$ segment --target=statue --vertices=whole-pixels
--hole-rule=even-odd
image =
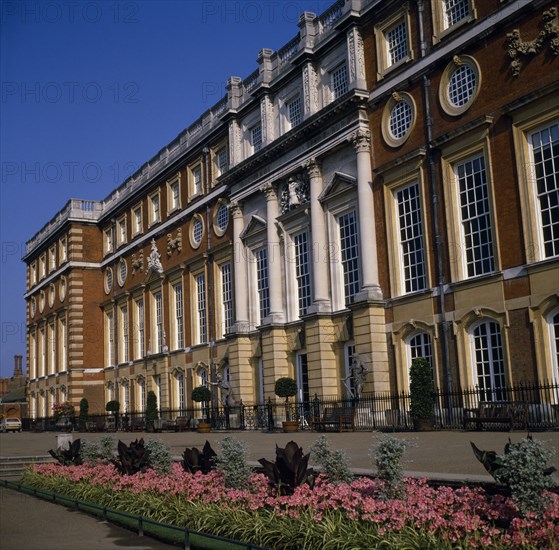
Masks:
[[[288,180],[288,194],[289,208],[293,208],[300,205],[300,199],[298,194],[299,182],[292,177]]]
[[[352,362],[350,368],[350,374],[342,380],[348,392],[348,396],[351,398],[359,398],[361,395],[365,384],[368,371],[364,361],[360,357],[358,353],[354,353],[352,357]]]
[[[221,401],[223,406],[226,407],[231,408],[236,406],[236,402],[233,396],[231,387],[230,383],[226,380],[224,380],[222,376],[218,374],[217,378],[218,382],[210,382],[211,385],[219,387],[221,391]]]

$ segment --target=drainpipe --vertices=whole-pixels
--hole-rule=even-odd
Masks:
[[[211,226],[211,214],[209,201],[206,204],[206,226],[207,244],[206,248],[207,260],[206,264],[207,282],[207,302],[208,306],[206,320],[208,324],[207,328],[209,348],[210,372],[210,383],[217,389],[217,376],[214,355],[215,349],[214,330],[215,316],[213,304],[213,260],[211,252],[210,254],[211,244],[210,232]],[[210,150],[207,146],[203,148],[204,160],[205,186],[205,195],[208,196],[210,191]],[[217,411],[218,403],[218,399],[217,392],[212,392],[212,408]]]
[[[440,232],[439,205],[435,173],[435,164],[434,151],[432,147],[433,119],[430,105],[431,83],[430,77],[426,73],[422,78],[424,101],[425,134],[428,181],[431,195],[432,207],[432,217],[435,245],[436,267],[436,274],[439,306],[441,319],[440,323],[444,381],[446,391],[450,394],[452,387],[452,375],[450,367],[450,361],[449,330],[446,315],[444,289],[445,285],[443,255],[443,239]],[[426,54],[423,20],[425,12],[424,0],[417,0],[418,15],[418,25],[420,41],[420,54],[423,59]],[[449,401],[449,407],[453,406]]]

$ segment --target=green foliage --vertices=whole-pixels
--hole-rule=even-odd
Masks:
[[[512,443],[510,438],[504,449],[504,453],[500,455],[493,451],[481,451],[472,442],[471,445],[475,455],[497,482],[502,483],[509,488],[512,498],[523,514],[531,512],[539,513],[549,504],[542,494],[545,489],[551,489],[557,482],[552,475],[555,471],[555,467],[546,467],[548,463],[554,455],[555,451],[546,447],[541,441],[535,440],[529,435],[518,443]]]
[[[405,450],[409,445],[408,441],[383,434],[380,438],[376,446],[371,453],[376,465],[378,477],[386,482],[386,492],[388,497],[393,497],[399,495],[403,478],[403,468],[402,461]]]
[[[69,447],[65,450],[59,447],[56,451],[52,450],[48,451],[50,455],[54,458],[61,464],[66,466],[71,465],[78,465],[78,466],[82,464],[82,459],[80,451],[81,441],[79,438],[74,441],[69,443]]]
[[[87,398],[81,398],[79,405],[79,412],[78,423],[80,431],[85,431],[87,422],[89,417],[89,406]]]
[[[247,464],[248,456],[248,452],[246,444],[230,436],[227,436],[219,442],[219,451],[214,459],[215,468],[223,473],[224,477],[224,482],[227,487],[238,489],[245,489],[248,485],[250,477],[252,474],[252,468]]]
[[[111,461],[121,475],[133,475],[139,472],[144,472],[149,466],[149,452],[145,447],[143,437],[142,439],[133,441],[127,447],[120,439],[117,446],[118,455],[116,459],[112,459]]]
[[[184,470],[193,473],[200,471],[205,475],[214,468],[214,459],[217,455],[210,444],[207,440],[201,452],[195,447],[185,449],[181,463]]]
[[[157,398],[154,391],[149,391],[147,395],[146,414],[146,430],[153,431],[154,427],[154,422],[158,419]]]
[[[347,456],[343,450],[332,450],[328,440],[323,433],[311,448],[311,455],[316,462],[322,469],[327,476],[330,483],[336,484],[345,483],[351,483],[353,476],[350,470]]]
[[[106,463],[110,462],[113,457],[114,439],[110,436],[103,436],[98,442],[85,439],[82,439],[81,444],[81,454],[83,462],[86,463],[96,464],[100,461]]]
[[[276,380],[274,390],[276,395],[287,400],[291,397],[296,395],[298,390],[296,381],[289,377],[283,377]]]
[[[145,448],[149,454],[149,466],[161,473],[169,473],[170,471],[173,460],[172,456],[171,449],[161,441],[156,439],[145,441]]]
[[[120,409],[120,405],[119,401],[115,400],[112,400],[107,402],[106,407],[106,411],[110,412],[114,412],[118,413]]]
[[[208,387],[201,385],[196,387],[192,390],[192,394],[191,396],[193,401],[198,402],[207,402],[211,400],[211,392]]]
[[[433,382],[433,378],[431,366],[428,360],[424,358],[414,358],[410,370],[410,413],[412,417],[420,419],[429,419],[434,417],[435,396]]]
[[[280,495],[284,495],[293,494],[295,488],[305,483],[309,484],[310,486],[314,486],[315,472],[311,469],[307,469],[310,453],[303,455],[303,450],[294,441],[290,441],[285,448],[281,448],[276,445],[276,462],[271,462],[264,458],[257,460],[263,467],[263,472]]]

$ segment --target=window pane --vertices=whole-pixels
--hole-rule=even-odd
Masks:
[[[308,243],[308,235],[306,232],[296,235],[294,239],[296,258],[296,277],[298,292],[298,302],[299,316],[305,315],[311,303],[311,286],[310,269]]]
[[[342,265],[344,276],[344,291],[346,303],[351,303],[353,299],[360,289],[359,264],[359,251],[357,235],[357,223],[355,211],[352,211],[338,218],[340,234],[341,255]]]
[[[479,389],[479,396],[480,400],[491,401],[505,400],[505,390],[504,363],[501,342],[501,335],[498,323],[491,321],[486,321],[475,327],[473,334],[475,350],[475,362],[477,381]]]
[[[445,28],[448,28],[452,26],[469,15],[469,0],[444,0],[444,14]]]
[[[265,317],[269,316],[270,310],[269,284],[268,273],[268,257],[267,248],[264,247],[255,252],[257,276],[257,286],[259,301],[260,322],[262,322]]]
[[[386,39],[389,57],[389,66],[396,63],[408,55],[407,38],[407,30],[405,21],[402,20],[392,27],[386,32]]]
[[[476,84],[476,76],[474,70],[469,65],[464,64],[453,71],[449,79],[448,90],[448,97],[452,105],[456,107],[460,107],[466,104],[472,97],[474,93]]]
[[[345,63],[332,72],[331,77],[332,94],[334,100],[340,97],[345,94],[348,90],[348,85],[347,68]]]

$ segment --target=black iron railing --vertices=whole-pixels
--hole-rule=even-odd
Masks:
[[[405,431],[413,429],[413,420],[410,414],[410,398],[408,393],[375,392],[364,394],[358,398],[349,399],[315,396],[308,402],[290,402],[287,407],[285,403],[269,400],[264,403],[253,404],[241,402],[232,407],[198,407],[178,409],[163,409],[159,411],[159,418],[154,427],[156,431],[181,431],[195,428],[199,421],[208,420],[214,430],[249,430],[272,431],[281,429],[283,420],[297,420],[301,429],[311,429],[311,417],[322,417],[326,408],[353,409],[355,430]],[[502,388],[499,394],[504,400],[525,403],[527,410],[526,428],[530,430],[559,429],[559,382],[548,382],[537,384],[518,384]],[[145,431],[144,413],[131,412],[118,415],[90,415],[85,424],[80,425],[78,417],[68,417],[62,422],[54,418],[23,419],[23,428],[28,430],[133,431]],[[436,389],[434,393],[435,405],[435,429],[463,429],[464,409],[476,407],[480,401],[485,401],[492,395],[482,388],[457,388],[449,392]]]

